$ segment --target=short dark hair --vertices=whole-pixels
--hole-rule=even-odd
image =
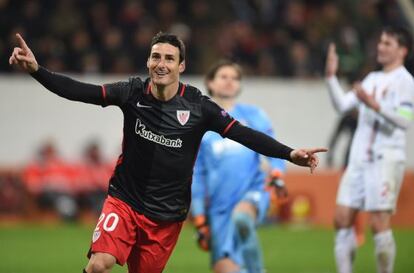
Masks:
[[[408,29],[404,27],[400,26],[387,26],[383,28],[382,32],[392,36],[396,39],[399,45],[400,46],[404,47],[407,49],[407,53],[406,58],[410,56],[412,52],[413,41],[412,40],[412,36]]]
[[[212,65],[207,72],[205,78],[205,83],[207,91],[210,96],[212,95],[212,92],[208,86],[208,82],[213,80],[215,77],[219,69],[223,67],[229,66],[233,67],[236,71],[238,75],[239,80],[243,79],[242,78],[242,69],[240,65],[234,61],[227,59],[221,59]]]
[[[173,34],[167,33],[160,31],[152,38],[151,43],[151,49],[155,44],[160,43],[167,43],[172,45],[178,48],[179,50],[179,61],[180,63],[185,60],[185,46],[183,41],[177,36]]]

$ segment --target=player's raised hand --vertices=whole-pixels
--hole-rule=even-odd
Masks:
[[[338,56],[336,52],[336,46],[334,43],[330,43],[328,49],[327,57],[326,58],[325,73],[326,77],[332,77],[332,76],[336,75],[338,68]]]
[[[291,152],[290,156],[293,163],[300,166],[305,166],[310,167],[311,174],[313,171],[317,166],[319,162],[319,158],[317,157],[316,153],[322,152],[326,152],[329,150],[325,148],[314,148],[312,149],[296,149]]]
[[[14,48],[14,49],[9,59],[9,64],[12,65],[18,65],[20,68],[29,73],[32,73],[38,70],[38,64],[33,53],[27,45],[23,38],[22,37],[18,32],[16,35],[18,46]]]
[[[379,112],[380,106],[376,100],[375,99],[373,95],[369,95],[363,88],[361,83],[359,82],[355,82],[353,85],[353,90],[359,100],[366,105],[375,111]]]

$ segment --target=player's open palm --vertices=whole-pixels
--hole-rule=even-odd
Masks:
[[[290,155],[291,157],[291,161],[295,164],[301,166],[310,167],[310,171],[313,172],[313,171],[317,166],[319,162],[319,160],[316,154],[316,153],[329,151],[325,148],[315,148],[313,149],[296,149],[292,151]]]
[[[18,42],[18,46],[14,48],[14,49],[10,58],[9,59],[9,64],[12,65],[17,65],[22,69],[27,72],[30,73],[34,72],[38,70],[38,64],[33,53],[27,45],[22,36],[18,33],[17,32],[16,37]]]
[[[327,77],[330,77],[336,75],[338,68],[338,56],[336,52],[336,46],[334,43],[330,43],[328,49],[327,57],[326,60],[325,73]]]

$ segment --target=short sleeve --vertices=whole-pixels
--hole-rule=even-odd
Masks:
[[[201,100],[201,104],[203,116],[206,122],[207,129],[215,132],[223,136],[223,138],[228,131],[237,121],[232,117],[223,109],[214,102],[207,96],[202,96]]]
[[[121,81],[102,85],[102,93],[104,100],[103,106],[114,105],[121,106],[125,104],[132,95],[133,91],[138,88],[142,88],[142,82],[140,78],[136,77],[132,77],[127,81]]]

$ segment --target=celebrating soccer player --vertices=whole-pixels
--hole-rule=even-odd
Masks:
[[[382,70],[369,73],[361,84],[355,84],[352,92],[344,93],[335,75],[338,68],[338,58],[334,44],[330,44],[326,64],[326,74],[328,87],[334,106],[339,112],[343,113],[357,107],[359,111],[358,123],[352,144],[348,166],[342,178],[337,197],[337,204],[335,216],[336,237],[335,244],[335,254],[338,273],[352,273],[352,262],[357,244],[352,226],[356,213],[360,210],[369,211],[375,244],[375,251],[378,273],[392,273],[396,252],[396,247],[390,224],[390,218],[395,209],[404,173],[406,137],[406,131],[413,116],[414,94],[414,79],[404,66],[404,60],[409,55],[412,45],[410,34],[405,29],[394,27],[388,27],[383,30],[377,45],[377,61],[382,66]]]
[[[315,153],[327,150],[322,148],[308,149],[292,149],[278,142],[271,137],[242,125],[225,111],[194,87],[181,83],[178,78],[185,69],[185,48],[183,42],[174,35],[159,32],[152,40],[147,65],[150,78],[142,80],[138,77],[132,77],[127,81],[101,85],[82,83],[65,76],[51,72],[38,65],[34,55],[21,36],[17,34],[19,46],[14,48],[8,63],[18,65],[53,93],[68,99],[104,106],[115,105],[121,109],[124,115],[123,148],[113,175],[109,182],[108,195],[92,237],[89,262],[84,271],[88,273],[110,272],[115,263],[122,265],[127,262],[129,273],[157,273],[162,271],[175,245],[184,220],[188,213],[191,196],[192,169],[201,139],[205,132],[211,130],[242,144],[264,155],[286,159],[298,165],[310,167],[311,171],[318,165],[318,158]]]

